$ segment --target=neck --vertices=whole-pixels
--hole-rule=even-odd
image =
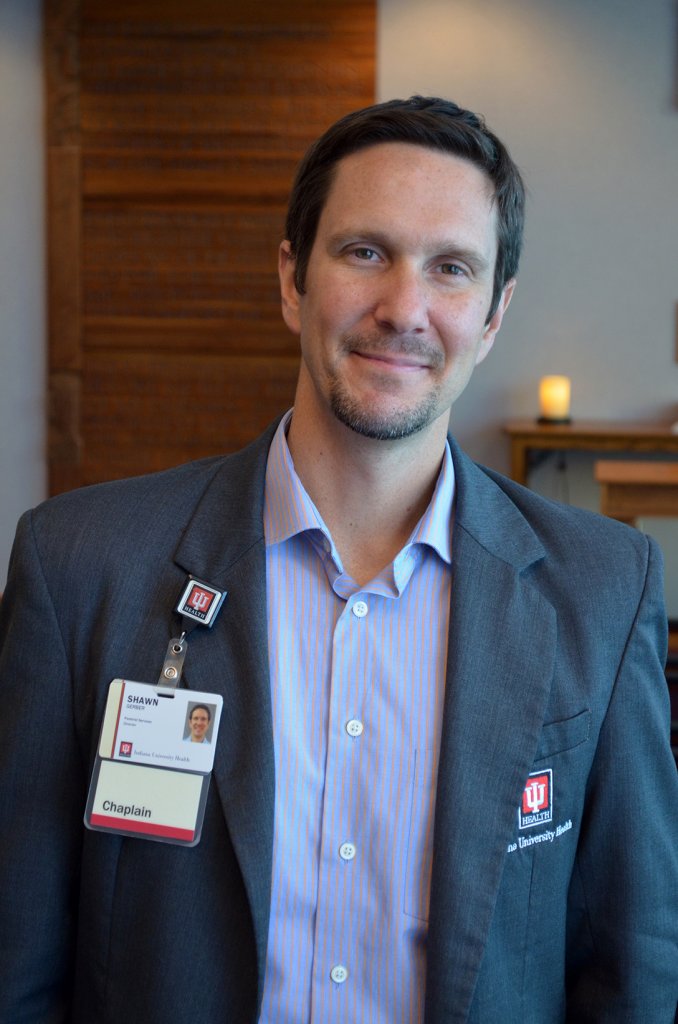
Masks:
[[[288,443],[297,474],[329,529],[345,569],[360,585],[364,585],[394,559],[405,543],[430,502],[439,472],[445,444],[447,417],[442,417],[429,427],[408,438],[381,441],[359,435],[338,421],[331,413],[307,415],[304,408],[295,406],[288,435]]]

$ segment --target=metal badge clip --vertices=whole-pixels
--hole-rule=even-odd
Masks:
[[[165,689],[174,690],[179,685],[188,645],[185,631],[178,637],[174,637],[169,642],[157,686]]]

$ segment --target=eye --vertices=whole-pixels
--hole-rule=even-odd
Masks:
[[[466,276],[466,270],[458,264],[453,262],[446,262],[439,265],[439,269],[442,274],[450,276]]]
[[[378,253],[374,250],[365,246],[357,247],[352,250],[352,254],[358,259],[366,261],[372,261],[378,258]]]

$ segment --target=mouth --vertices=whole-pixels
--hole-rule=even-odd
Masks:
[[[439,370],[444,362],[444,355],[431,340],[415,337],[391,337],[378,333],[366,332],[353,334],[344,340],[344,351],[349,355],[386,373],[392,372],[409,374],[419,371]]]
[[[397,353],[365,352],[357,350],[353,350],[351,354],[358,358],[382,367],[408,372],[428,369],[430,364],[421,358],[403,353]]]

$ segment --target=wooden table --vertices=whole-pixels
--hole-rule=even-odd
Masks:
[[[678,516],[678,462],[630,461],[603,461],[595,463],[595,479],[601,484],[601,510],[603,514],[633,525],[639,516]]]
[[[509,436],[511,456],[511,476],[515,480],[526,485],[530,468],[539,461],[540,454],[556,451],[582,450],[594,452],[667,453],[678,456],[678,433],[672,433],[670,426],[655,423],[627,421],[576,420],[569,424],[542,424],[533,419],[515,419],[507,422],[502,429]]]

